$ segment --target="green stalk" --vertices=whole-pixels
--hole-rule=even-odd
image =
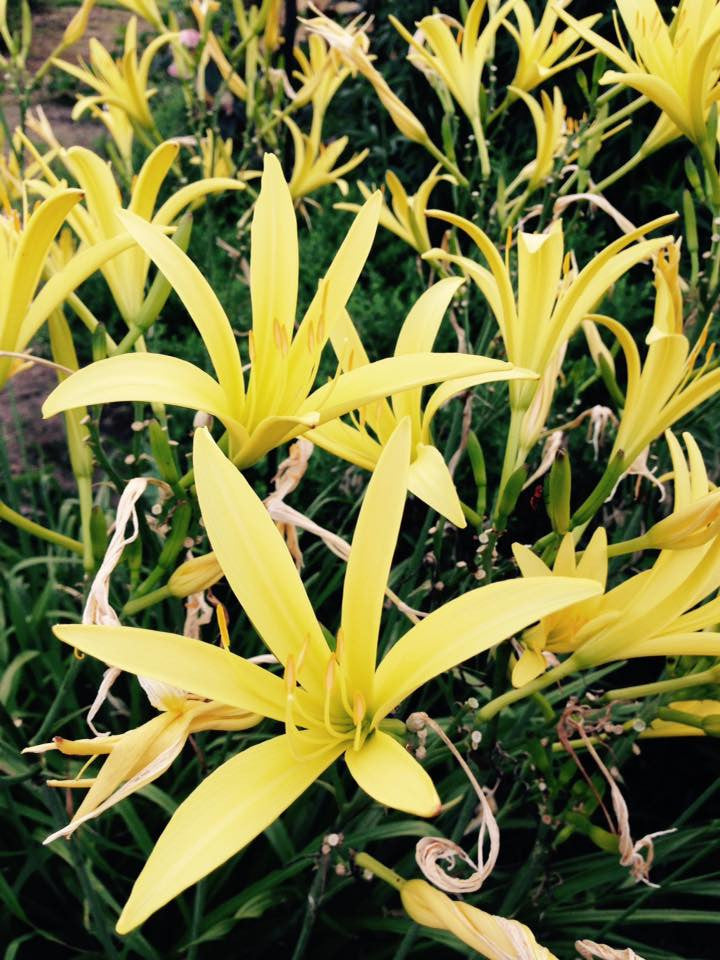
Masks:
[[[84,552],[83,544],[79,541],[49,529],[23,516],[0,500],[0,520],[5,520],[27,533],[82,556]]]
[[[397,890],[400,891],[405,883],[405,879],[395,872],[370,855],[364,852],[359,852],[354,855],[354,861],[356,866],[363,870],[368,870],[375,876],[381,879]]]
[[[488,722],[493,718],[504,708],[546,688],[580,669],[580,665],[573,654],[559,665],[519,688],[512,689],[494,698],[477,712],[476,717],[479,722]]]
[[[614,689],[606,692],[602,698],[607,701],[628,700],[670,693],[690,687],[720,683],[720,666],[715,666],[704,671],[687,676],[662,680],[650,683]]]

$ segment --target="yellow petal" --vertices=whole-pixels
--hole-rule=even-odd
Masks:
[[[353,222],[307,310],[292,342],[288,359],[288,376],[284,399],[284,403],[289,410],[302,403],[309,393],[316,374],[319,355],[335,323],[341,316],[367,258],[375,236],[382,199],[380,192],[375,192],[362,207]]]
[[[424,442],[430,442],[431,436],[430,427],[433,419],[439,409],[446,403],[460,394],[485,383],[501,381],[530,380],[538,380],[538,375],[533,371],[485,358],[487,362],[487,371],[473,376],[449,379],[436,388],[428,399],[423,413],[421,434]],[[499,370],[497,365],[503,363]]]
[[[222,387],[228,399],[227,405],[237,417],[242,412],[244,385],[241,361],[230,323],[215,293],[190,258],[157,227],[126,211],[117,213],[123,225],[165,276],[182,301],[201,335]]]
[[[226,762],[201,783],[179,807],[164,830],[135,884],[117,925],[117,933],[126,934],[185,889],[225,862],[271,824],[327,768],[342,750],[334,745],[311,759],[299,760],[290,745],[288,735],[283,735],[253,746]],[[307,734],[299,733],[296,738],[299,750]]]
[[[277,157],[266,152],[260,193],[255,206],[251,230],[250,282],[254,338],[253,379],[259,378],[261,388],[276,394],[280,387],[278,381],[282,367],[282,356],[278,348],[275,324],[280,326],[287,344],[291,342],[295,319],[299,267],[296,218],[292,198]]]
[[[218,417],[231,431],[247,435],[243,427],[232,417],[226,396],[219,384],[211,377],[189,362],[165,355],[146,353],[134,353],[121,355],[96,362],[78,371],[58,385],[43,404],[43,416],[49,417],[59,412],[88,404],[127,401],[160,402],[203,411]]]
[[[146,220],[151,220],[159,191],[169,170],[179,151],[179,143],[167,141],[158,146],[145,161],[133,185],[131,201],[128,208],[132,212]]]
[[[67,624],[55,626],[53,631],[60,640],[110,665],[135,674],[162,681],[205,698],[258,713],[273,719],[284,721],[286,696],[284,683],[280,678],[232,653],[204,642],[179,635],[138,628]]]
[[[527,578],[543,576],[552,576],[552,572],[548,566],[528,547],[517,542],[512,544],[512,551],[519,568],[523,577]]]
[[[193,182],[177,190],[164,203],[152,219],[152,223],[163,226],[170,225],[184,209],[207,194],[221,192],[228,190],[242,190],[246,188],[244,182],[224,177],[212,177]]]
[[[534,650],[526,649],[522,654],[512,670],[512,685],[517,688],[522,686],[544,673],[547,668],[547,664],[544,658],[540,652]]]
[[[369,482],[354,533],[344,583],[341,618],[343,649],[341,663],[350,697],[358,690],[368,702],[372,694],[372,680],[375,670],[379,629],[386,588],[405,504],[410,454],[410,420],[403,419],[384,449]]]
[[[510,580],[481,587],[451,601],[434,611],[401,638],[382,661],[375,675],[376,718],[383,718],[406,697],[425,682],[509,637],[550,613],[600,593],[600,585],[593,581],[550,577]]]
[[[73,255],[68,264],[50,277],[38,294],[23,317],[18,340],[18,348],[22,350],[31,340],[52,311],[64,301],[71,292],[100,267],[113,257],[131,247],[135,241],[128,234],[104,240]]]
[[[435,446],[419,443],[416,448],[416,455],[411,464],[408,479],[408,490],[458,527],[462,528],[466,526],[466,522],[454,483],[447,466],[439,450]]]
[[[343,374],[314,391],[303,404],[301,412],[318,411],[322,422],[334,419],[358,407],[363,406],[390,394],[440,381],[493,374],[493,379],[503,379],[505,374],[514,375],[511,366],[501,361],[461,354],[433,353],[418,353],[383,359]]]
[[[212,547],[231,587],[264,642],[284,665],[293,654],[300,683],[317,691],[323,689],[329,650],[286,544],[264,506],[242,475],[221,452],[205,428],[195,432],[193,461],[200,508]]]
[[[69,212],[82,197],[82,190],[64,190],[43,201],[32,214],[22,233],[13,257],[10,276],[4,276],[3,281],[5,289],[0,296],[0,301],[5,307],[5,317],[0,317],[0,345],[11,350],[15,344],[5,346],[7,332],[3,333],[2,325],[7,324],[6,332],[19,330],[40,278],[50,244]]]
[[[314,444],[336,456],[369,471],[373,471],[382,450],[381,445],[368,434],[340,420],[333,420],[313,430],[311,436]]]
[[[394,352],[395,356],[406,354],[427,352],[431,351],[444,315],[453,297],[464,281],[462,278],[449,277],[441,280],[425,291],[412,307],[401,328]],[[421,389],[399,393],[392,401],[395,416],[399,419],[405,416],[410,416],[413,424],[413,436],[419,439],[421,428]]]
[[[345,759],[351,774],[361,788],[380,804],[420,817],[432,817],[439,814],[441,803],[432,780],[420,764],[395,739],[377,729],[368,738],[360,750],[348,749],[345,753]]]

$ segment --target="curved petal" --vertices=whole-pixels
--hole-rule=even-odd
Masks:
[[[108,260],[132,246],[136,242],[128,235],[121,235],[98,243],[75,254],[66,266],[50,277],[40,291],[23,318],[18,340],[21,350],[27,345],[52,311],[64,301],[67,296]]]
[[[251,230],[250,284],[252,304],[253,356],[253,382],[264,392],[277,395],[283,359],[283,350],[288,349],[292,338],[296,310],[299,266],[296,217],[290,192],[277,157],[266,152],[260,192],[254,211]],[[282,350],[279,339],[285,343]]]
[[[500,381],[529,380],[538,380],[538,374],[533,371],[507,364],[503,369],[495,370],[472,376],[455,379],[449,379],[436,388],[428,399],[422,418],[422,438],[427,443],[431,441],[430,425],[437,411],[446,403],[457,396],[481,384]],[[489,361],[494,364],[499,361]]]
[[[195,432],[193,462],[199,503],[210,541],[225,576],[260,636],[281,663],[286,664],[290,655],[294,656],[299,680],[304,686],[316,690],[324,689],[325,673],[329,650],[287,546],[264,506],[242,475],[221,452],[205,428]]]
[[[357,214],[324,277],[318,284],[318,288],[301,322],[293,339],[288,357],[287,376],[283,405],[289,410],[302,403],[308,395],[317,371],[318,358],[335,323],[345,308],[367,258],[375,236],[382,203],[382,195],[376,191],[365,203]]]
[[[164,203],[152,219],[152,222],[158,225],[165,226],[172,224],[182,211],[193,202],[211,193],[216,193],[228,190],[244,190],[247,186],[242,182],[231,178],[221,177],[210,177],[188,184],[174,192]]]
[[[439,450],[435,446],[419,443],[416,448],[416,455],[411,464],[408,479],[408,490],[459,528],[465,528],[466,522],[459,498],[450,472]]]
[[[513,668],[512,675],[512,685],[517,688],[522,686],[539,676],[546,671],[548,665],[541,652],[526,648]]]
[[[440,812],[441,802],[431,778],[419,763],[395,739],[377,729],[368,738],[360,750],[348,749],[345,753],[345,759],[351,774],[361,788],[378,803],[419,817],[434,817]]]
[[[201,783],[179,807],[163,832],[135,884],[117,925],[117,932],[123,934],[135,928],[154,912],[191,885],[225,862],[271,824],[339,755],[342,748],[334,745],[308,760],[299,759],[285,734],[253,746],[226,762]],[[299,746],[308,736],[300,732],[296,738]]]
[[[312,442],[317,446],[333,455],[371,472],[374,470],[383,447],[367,433],[361,431],[342,420],[336,419],[320,426],[312,431]]]
[[[143,165],[134,183],[131,200],[128,209],[145,220],[151,220],[159,191],[171,166],[179,151],[179,143],[170,141],[166,141],[155,148]]]
[[[427,352],[431,351],[441,323],[447,309],[459,287],[464,283],[464,278],[454,277],[446,277],[433,285],[420,296],[411,309],[401,328],[393,355],[398,356],[406,354]],[[392,398],[393,411],[398,420],[405,416],[410,416],[413,424],[413,434],[416,439],[420,437],[421,425],[421,388],[401,393]]]
[[[417,353],[382,359],[340,375],[314,391],[302,405],[301,412],[318,411],[321,423],[335,419],[354,409],[391,394],[437,382],[490,374],[492,379],[506,379],[517,374],[512,366],[502,361],[462,354],[442,353]],[[522,376],[533,376],[523,371]]]
[[[59,412],[88,404],[127,401],[162,402],[209,413],[217,417],[230,428],[235,422],[229,409],[228,401],[220,385],[207,374],[189,362],[165,355],[148,353],[136,353],[120,355],[95,362],[73,374],[55,388],[42,406],[43,416],[47,418]]]
[[[4,291],[0,298],[0,345],[11,350],[15,344],[5,346],[5,340],[8,333],[13,332],[12,341],[21,327],[24,317],[40,279],[50,244],[70,211],[83,196],[82,191],[73,189],[61,191],[43,201],[32,214],[21,234],[11,262],[10,275],[3,278]]]
[[[367,488],[354,533],[344,581],[341,616],[342,648],[340,662],[351,698],[359,691],[368,703],[372,693],[372,681],[375,670],[379,630],[387,583],[396,546],[406,498],[411,440],[411,422],[406,418],[398,426],[382,452]]]
[[[397,706],[403,699],[428,680],[509,637],[550,613],[600,593],[602,587],[594,581],[571,578],[540,577],[509,580],[479,588],[453,600],[439,608],[401,637],[380,664],[375,677],[376,722]]]
[[[202,697],[281,721],[285,719],[286,692],[284,682],[278,677],[230,652],[203,642],[179,635],[133,627],[112,627],[96,625],[67,624],[55,626],[52,631],[62,641],[119,669],[167,683]]]
[[[216,295],[192,260],[155,225],[150,224],[128,211],[120,211],[117,215],[127,230],[167,279],[183,303],[200,333],[234,416],[240,415],[244,399],[244,384],[241,361],[230,323]]]

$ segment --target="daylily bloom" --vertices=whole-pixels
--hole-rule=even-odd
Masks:
[[[416,923],[435,929],[447,930],[488,960],[558,960],[548,949],[538,944],[532,931],[525,925],[517,921],[490,914],[461,901],[454,900],[425,881],[417,879],[404,882],[400,888],[400,894],[405,910]]]
[[[69,378],[52,393],[43,407],[46,417],[76,405],[124,400],[163,402],[204,411],[218,418],[229,432],[231,457],[242,468],[253,464],[269,450],[312,428],[393,393],[435,382],[510,369],[503,362],[457,354],[417,353],[385,359],[340,375],[312,392],[322,350],[354,287],[373,241],[381,198],[378,193],[367,202],[355,220],[299,326],[295,329],[298,268],[297,229],[292,199],[277,158],[266,153],[261,192],[253,213],[250,274],[253,324],[249,339],[251,370],[246,393],[241,359],[230,322],[210,286],[189,258],[158,229],[128,212],[120,216],[122,223],[173,286],[199,330],[216,371],[218,381],[190,363],[169,356],[137,353],[114,357],[95,363]],[[276,271],[282,271],[283,282],[278,284]]]
[[[457,23],[458,31],[455,35],[443,14],[435,14],[425,17],[417,23],[420,39],[412,34],[391,14],[390,21],[417,54],[418,60],[423,62],[426,69],[439,79],[450,92],[469,120],[476,140],[484,177],[490,174],[490,164],[480,107],[483,90],[482,77],[496,33],[518,0],[509,0],[490,16],[485,28],[480,31],[480,25],[488,0],[474,0],[468,11],[464,25]]]
[[[341,59],[353,72],[357,71],[370,82],[376,94],[398,129],[405,137],[424,146],[442,163],[447,164],[447,159],[432,142],[422,123],[392,90],[383,76],[372,64],[373,57],[368,53],[369,41],[358,18],[344,28],[323,15],[301,20],[310,33],[315,33],[324,38],[327,43],[337,51]]]
[[[412,426],[412,459],[409,475],[409,490],[460,528],[465,526],[465,519],[452,477],[439,450],[433,444],[431,430],[432,419],[440,407],[453,397],[483,383],[533,375],[521,369],[491,370],[474,376],[449,381],[439,386],[429,398],[423,411],[421,404],[421,388],[392,394],[389,401],[383,399],[362,408],[352,425],[338,419],[314,429],[311,441],[324,449],[365,469],[374,470],[385,445],[402,419],[409,415]],[[395,348],[395,357],[431,350],[445,311],[463,281],[459,278],[445,278],[432,286],[418,299],[401,328]],[[356,370],[370,362],[351,318],[345,312],[344,321],[336,325],[330,336],[342,371]]]
[[[158,91],[148,87],[149,70],[153,59],[160,48],[177,38],[174,33],[165,33],[152,40],[144,50],[139,62],[137,58],[137,17],[131,17],[126,28],[123,59],[116,62],[95,37],[89,40],[90,65],[77,66],[64,60],[54,59],[53,64],[72,76],[81,83],[97,91],[94,95],[81,97],[73,111],[73,116],[79,116],[93,105],[107,105],[122,109],[140,131],[155,133],[155,126],[148,100]]]
[[[619,659],[652,656],[720,656],[720,633],[706,631],[720,622],[720,602],[717,597],[699,606],[720,587],[720,536],[716,535],[710,540],[703,539],[695,546],[662,550],[652,567],[631,577],[601,596],[545,619],[524,634],[522,641],[526,649],[513,674],[514,685],[525,685],[547,668],[541,652],[570,653],[569,657],[545,676],[548,682],[578,670]],[[513,550],[523,576],[568,576],[591,573],[602,584],[606,583],[608,554],[604,528],[598,528],[578,564],[576,560],[572,533],[565,536],[552,571],[529,548],[514,544]],[[681,515],[708,496],[708,480],[704,464],[695,444],[688,444],[688,459],[683,458],[679,444],[671,445],[676,487],[676,507]]]
[[[709,718],[714,727],[715,736],[720,735],[720,700],[685,700],[668,703],[669,708],[680,713],[689,715],[701,724]],[[680,720],[671,720],[656,718],[649,726],[640,733],[640,737],[644,739],[686,736],[703,736],[708,735],[701,725],[691,725]]]
[[[692,435],[686,432],[683,436],[688,453],[690,467],[683,456],[680,445],[669,429],[665,435],[672,459],[675,497],[672,514],[654,524],[643,534],[630,540],[610,545],[607,556],[614,557],[646,549],[668,549],[679,550],[692,548],[706,543],[720,532],[720,490],[709,481],[701,453]]]
[[[430,195],[437,184],[443,180],[455,184],[455,178],[448,174],[438,174],[441,165],[437,164],[412,196],[408,194],[396,174],[390,170],[386,172],[385,179],[391,198],[391,207],[384,197],[379,219],[380,225],[394,233],[421,254],[430,250],[431,246],[427,222],[427,207]],[[342,202],[334,204],[335,209],[358,212],[361,207],[357,204]],[[371,196],[371,192],[364,182],[358,180],[357,185],[363,197],[367,200]]]
[[[128,932],[170,899],[222,863],[264,830],[342,754],[352,777],[376,802],[419,816],[434,816],[441,804],[430,776],[389,732],[395,726],[383,722],[396,707],[422,684],[561,606],[591,597],[600,587],[591,581],[540,578],[536,581],[517,579],[477,588],[435,610],[401,637],[376,667],[380,623],[386,587],[405,503],[411,434],[408,420],[399,425],[371,478],[360,511],[347,566],[336,647],[332,651],[314,613],[282,536],[242,474],[226,459],[203,428],[195,433],[194,469],[201,512],[212,547],[231,586],[259,635],[284,668],[283,679],[234,654],[194,639],[135,628],[66,625],[55,628],[59,639],[116,667],[181,687],[191,685],[198,695],[263,715],[285,724],[285,732],[245,750],[214,771],[176,811],[140,875],[118,923],[118,932]]]
[[[555,5],[558,16],[576,31],[578,35],[618,66],[619,70],[608,70],[601,78],[601,83],[610,84],[621,83],[640,92],[662,110],[676,130],[700,146],[706,142],[708,113],[718,97],[720,22],[720,5],[717,0],[680,0],[670,26],[665,23],[655,0],[616,0],[618,10],[634,47],[634,59],[628,52],[624,43],[614,44]]]
[[[608,328],[617,339],[625,356],[627,383],[625,401],[615,442],[609,460],[608,471],[614,471],[617,479],[660,434],[720,389],[720,369],[709,368],[712,347],[700,369],[694,369],[707,336],[706,328],[692,348],[683,331],[682,297],[679,278],[679,248],[671,243],[658,257],[655,269],[656,298],[652,328],[646,339],[648,347],[644,363],[633,338],[622,324],[607,317],[592,316],[592,320]]]
[[[519,688],[547,670],[548,662],[542,653],[564,653],[574,650],[576,633],[588,622],[599,614],[602,596],[595,596],[542,619],[539,624],[525,631],[522,638],[524,651],[513,668],[512,685]],[[604,593],[606,587],[608,562],[607,536],[604,528],[597,528],[580,560],[576,558],[573,536],[569,533],[564,536],[557,554],[552,570],[526,546],[514,542],[512,549],[522,575],[527,577],[548,576],[576,577],[594,580],[600,584]]]
[[[344,196],[347,192],[347,183],[341,178],[354,169],[365,160],[369,152],[367,148],[352,156],[338,167],[334,166],[350,140],[347,136],[340,137],[325,146],[311,133],[306,135],[290,117],[285,117],[284,121],[291,133],[294,147],[294,163],[289,185],[290,192],[294,200],[299,200],[324,186],[335,183]]]
[[[308,50],[306,54],[301,47],[295,47],[293,52],[300,69],[293,71],[292,76],[300,82],[300,88],[294,95],[291,109],[298,109],[312,101],[313,107],[312,125],[320,129],[328,106],[338,89],[351,72],[343,63],[338,51],[329,45],[320,34],[311,33],[308,38]]]
[[[0,287],[0,352],[23,353],[37,331],[56,307],[60,306],[68,295],[109,258],[130,246],[134,242],[127,236],[114,238],[110,241],[90,247],[64,267],[36,294],[37,288],[45,269],[53,241],[59,229],[84,196],[81,190],[57,188],[50,191],[45,199],[39,203],[24,224],[14,210],[8,215],[0,214],[0,273],[4,279]],[[21,359],[0,355],[0,387],[23,366]]]
[[[75,146],[62,154],[63,163],[84,191],[84,204],[76,206],[67,219],[79,238],[88,246],[128,235],[118,215],[123,208],[122,197],[109,165],[90,149]],[[171,226],[186,207],[208,194],[231,189],[244,189],[244,184],[231,178],[215,177],[196,181],[178,189],[155,211],[158,195],[165,179],[179,151],[179,144],[167,140],[154,149],[143,165],[134,181],[127,209],[134,214],[163,228]],[[150,260],[142,248],[132,242],[131,249],[100,267],[119,311],[127,325],[131,326],[137,321],[143,304]],[[44,176],[54,186],[60,182],[49,166],[43,165]],[[34,188],[39,191],[43,188],[42,182],[34,181]]]
[[[579,41],[579,31],[569,27],[558,32],[556,28],[559,11],[567,7],[571,0],[561,0],[546,3],[539,24],[535,26],[531,9],[525,0],[517,0],[512,9],[512,13],[517,21],[517,29],[507,18],[503,23],[504,28],[511,34],[517,43],[519,55],[518,64],[509,91],[511,96],[517,95],[515,88],[528,92],[557,73],[579,63],[595,54],[594,49],[580,53],[570,48]],[[601,14],[594,14],[577,21],[588,30],[601,18]]]
[[[424,256],[457,264],[480,288],[497,320],[509,360],[516,365],[536,371],[542,376],[594,306],[604,297],[610,287],[633,266],[656,253],[670,242],[669,237],[634,242],[653,230],[670,222],[674,215],[658,218],[622,236],[599,253],[578,273],[564,250],[562,223],[557,219],[544,234],[519,233],[517,242],[518,258],[518,293],[514,293],[509,265],[504,261],[488,236],[476,225],[453,213],[434,210],[429,213],[458,227],[470,236],[487,262],[489,269],[469,258],[435,248]],[[527,431],[525,421],[538,389],[537,381],[510,383],[511,424],[502,483],[521,465],[542,431],[543,424],[533,415],[533,431]]]
[[[542,106],[532,97],[519,88],[508,88],[522,99],[530,111],[536,135],[536,157],[526,165],[509,185],[506,192],[509,197],[522,182],[527,181],[525,192],[528,194],[541,187],[552,173],[556,157],[562,154],[567,138],[567,129],[565,121],[566,110],[559,88],[554,87],[552,101],[545,91],[541,91]]]
[[[199,140],[199,155],[192,158],[190,162],[201,167],[203,177],[209,178],[214,177],[233,177],[237,169],[232,157],[233,149],[232,136],[225,139],[216,135],[212,129],[208,128],[204,137]]]
[[[211,59],[227,87],[234,96],[241,100],[246,101],[248,94],[248,86],[235,70],[227,58],[217,37],[209,28],[208,14],[213,12],[219,8],[219,3],[203,0],[192,0],[190,7],[196,19],[204,44],[200,61],[198,65],[197,88],[199,97],[204,100],[206,91],[204,77],[206,68]]]
[[[68,756],[107,757],[98,775],[92,778],[83,777],[86,765],[78,778],[48,780],[48,786],[63,788],[90,788],[67,826],[48,837],[46,843],[61,837],[69,837],[81,824],[99,816],[120,801],[145,787],[164,773],[180,753],[189,736],[202,731],[240,731],[259,724],[261,715],[195,696],[168,684],[139,676],[139,680],[152,705],[160,713],[141,726],[121,734],[96,736],[88,739],[72,740],[56,737],[49,743],[26,748],[23,753],[42,753],[55,749]]]

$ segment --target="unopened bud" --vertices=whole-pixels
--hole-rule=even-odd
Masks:
[[[206,590],[222,578],[223,574],[215,554],[211,552],[204,555],[192,558],[184,562],[174,571],[169,580],[168,585],[171,594],[176,597],[185,597]]]

